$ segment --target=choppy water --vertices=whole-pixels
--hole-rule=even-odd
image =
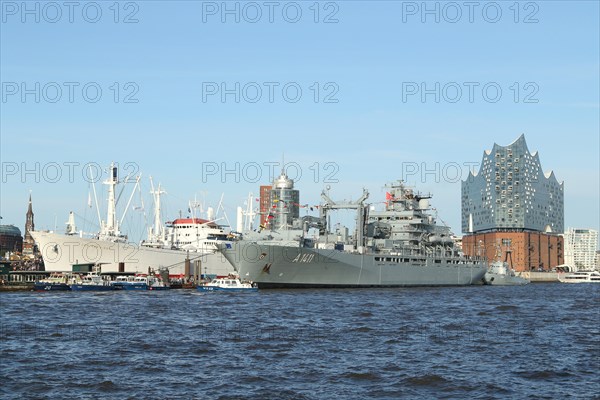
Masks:
[[[228,294],[175,290],[164,292],[60,293],[0,293],[1,314],[0,335],[0,398],[72,398],[89,399],[112,398],[229,398],[284,399],[367,398],[600,398],[600,285],[534,284],[523,287],[412,288],[369,290],[264,290],[258,293]]]

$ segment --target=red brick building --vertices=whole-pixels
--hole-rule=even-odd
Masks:
[[[463,252],[468,255],[485,255],[489,261],[508,261],[516,271],[534,271],[543,270],[548,271],[555,267],[564,263],[563,237],[559,235],[548,234],[541,232],[530,231],[526,232],[510,231],[496,231],[492,232],[479,233],[463,236],[462,241]]]
[[[270,197],[272,186],[270,185],[260,185],[260,201],[259,199],[260,206],[260,225],[266,226],[268,222],[268,215],[271,210],[271,204]]]

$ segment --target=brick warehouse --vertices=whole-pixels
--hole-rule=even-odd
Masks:
[[[489,232],[463,236],[462,242],[463,250],[467,255],[485,255],[488,260],[493,261],[500,259],[503,261],[507,260],[513,267],[517,271],[548,270],[564,263],[563,238],[559,235],[553,235],[540,232],[507,232]]]

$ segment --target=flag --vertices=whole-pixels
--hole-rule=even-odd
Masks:
[[[387,192],[386,193],[386,200],[388,200],[388,201],[392,199],[394,197],[391,193]]]

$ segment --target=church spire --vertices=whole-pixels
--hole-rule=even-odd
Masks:
[[[28,207],[27,216],[31,215],[32,216],[33,216],[32,205],[32,201],[31,192],[29,198],[29,203]]]
[[[25,235],[23,249],[23,253],[30,255],[34,253],[34,247],[35,243],[30,233],[32,231],[34,231],[34,214],[32,208],[32,199],[31,192],[29,198],[28,209],[26,215]]]

